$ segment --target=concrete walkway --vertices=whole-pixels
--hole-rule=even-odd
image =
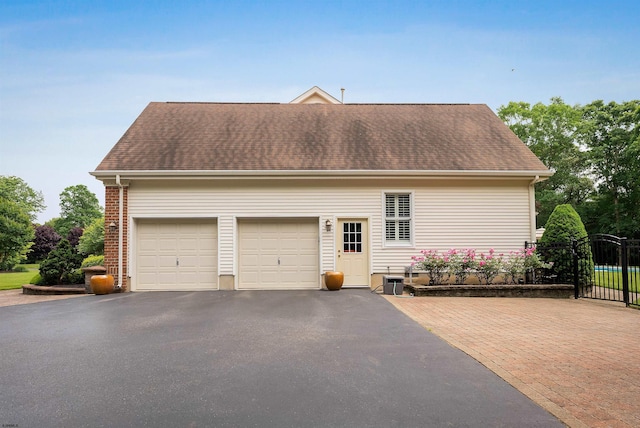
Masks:
[[[75,297],[87,296],[86,294],[66,295],[24,295],[22,289],[13,289],[11,290],[0,290],[0,307],[17,305],[35,303],[53,300],[60,300]]]
[[[407,298],[384,296],[395,306],[424,327],[477,360],[571,427],[640,427],[640,311],[626,308],[620,304],[590,300],[433,297]]]

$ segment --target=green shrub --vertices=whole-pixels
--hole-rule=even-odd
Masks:
[[[38,273],[31,279],[29,283],[35,285],[45,285],[42,276]]]
[[[68,284],[72,284],[75,285],[80,284],[84,284],[85,279],[84,276],[84,272],[80,269],[82,268],[78,268],[73,271],[73,272],[69,274],[68,279]]]
[[[103,266],[104,264],[104,256],[102,255],[92,255],[87,257],[83,260],[81,264],[81,268],[83,268],[95,266]]]
[[[587,285],[592,277],[594,264],[586,230],[579,215],[570,204],[557,205],[545,225],[545,231],[539,242],[545,248],[543,256],[546,262],[552,262],[551,273],[557,276],[557,281],[561,283],[572,283],[573,276],[572,251],[560,248],[556,249],[545,247],[551,244],[558,243],[565,243],[569,244],[574,240],[578,242],[578,266],[579,282]]]
[[[68,240],[62,239],[56,249],[51,251],[47,257],[40,265],[40,273],[46,285],[69,284],[76,280],[73,276],[75,270],[79,268],[82,261],[82,256],[77,253],[72,247]]]
[[[12,272],[28,272],[28,268],[24,266],[20,265],[16,265],[18,266],[14,266],[14,269],[13,267]]]
[[[105,233],[104,226],[104,217],[101,217],[94,220],[85,230],[79,240],[78,251],[84,254],[92,254],[101,255],[104,251],[104,237]]]

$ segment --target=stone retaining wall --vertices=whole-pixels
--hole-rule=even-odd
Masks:
[[[573,285],[559,284],[529,284],[521,285],[517,284],[511,285],[500,284],[496,285],[442,285],[434,286],[404,283],[405,291],[412,293],[416,296],[435,296],[458,297],[518,297],[541,298],[570,298],[574,297],[574,289]]]
[[[54,295],[77,294],[86,294],[85,290],[84,285],[76,286],[78,287],[70,286],[65,287],[59,286],[48,286],[26,285],[22,285],[23,294],[40,295]]]

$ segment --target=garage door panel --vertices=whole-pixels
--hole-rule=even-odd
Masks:
[[[138,281],[142,282],[143,283],[156,283],[157,281],[157,274],[154,272],[149,272],[145,273],[139,273],[138,276]]]
[[[197,238],[193,237],[186,237],[182,236],[178,242],[178,249],[180,250],[180,254],[183,255],[187,252],[197,252],[198,248],[198,242]]]
[[[138,256],[138,263],[145,266],[152,267],[157,267],[157,263],[156,262],[157,260],[155,256],[149,255],[147,256]]]
[[[311,269],[315,270],[317,265],[317,260],[315,255],[305,255],[299,257],[299,261],[298,265],[300,269],[308,270]]]
[[[217,240],[209,239],[200,239],[197,245],[197,249],[198,249],[200,254],[204,254],[211,255],[215,254],[217,250]]]
[[[278,270],[272,269],[262,269],[256,277],[256,281],[258,285],[263,284],[263,286],[274,287],[280,282],[280,278]]]
[[[318,226],[317,219],[263,219],[259,220],[239,220],[239,289],[284,289],[319,288],[318,245]]]
[[[186,290],[213,289],[217,288],[217,225],[215,221],[207,220],[167,219],[165,220],[140,220],[137,224],[137,252],[136,261],[137,265],[136,290]]]
[[[263,265],[267,268],[270,266],[276,269],[278,264],[279,258],[280,257],[276,254],[263,254],[259,256],[259,264]]]
[[[179,260],[179,267],[182,268],[189,268],[191,269],[198,268],[201,262],[203,262],[206,260],[204,258],[200,259],[197,255],[191,256],[180,255]]]
[[[177,242],[176,238],[160,237],[158,240],[157,244],[157,248],[159,251],[163,251],[167,252],[168,251],[173,253],[176,248]]]
[[[177,281],[177,272],[158,272],[157,277],[157,281],[163,284],[175,284]]]
[[[157,239],[154,237],[147,237],[139,239],[138,244],[139,251],[154,251],[157,247]]]
[[[176,265],[176,255],[171,255],[167,256],[161,254],[156,257],[157,262],[156,266],[160,268],[169,267],[173,269]]]
[[[216,256],[213,254],[209,255],[200,255],[195,258],[195,262],[198,267],[199,267],[201,271],[205,266],[209,266],[211,258],[213,258]],[[206,269],[213,271],[217,271],[216,270],[214,266],[211,266]]]

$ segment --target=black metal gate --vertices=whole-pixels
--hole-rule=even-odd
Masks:
[[[525,243],[525,247],[536,246],[536,252],[545,261],[553,261],[554,265],[546,269],[541,269],[533,273],[532,281],[542,283],[550,283],[573,284],[575,288],[575,297],[624,302],[628,306],[632,305],[640,307],[640,240],[630,240],[611,235],[597,234],[570,242],[550,243]]]
[[[591,245],[594,263],[594,267],[588,284],[581,284],[580,297],[624,302],[627,306],[632,305],[640,305],[640,240],[630,240],[611,235],[597,234],[590,237]]]

